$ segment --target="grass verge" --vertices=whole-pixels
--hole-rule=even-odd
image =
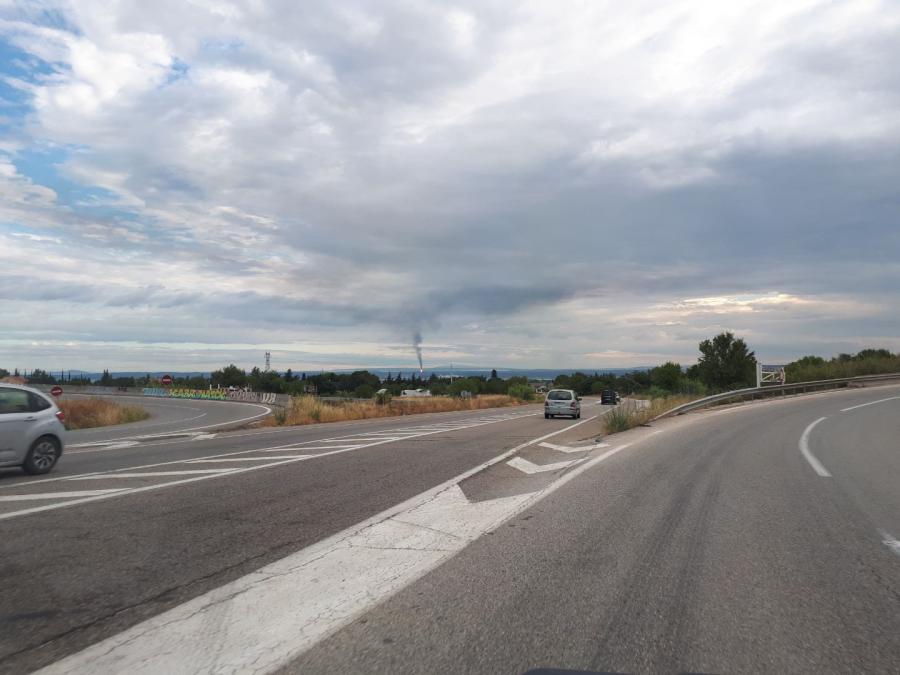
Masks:
[[[523,401],[504,395],[486,395],[467,399],[448,397],[439,397],[395,399],[381,406],[374,401],[353,401],[333,403],[325,403],[312,396],[293,397],[290,405],[283,413],[279,412],[265,419],[264,426],[297,425],[390,417],[428,413],[472,410],[522,405]]]
[[[659,415],[678,406],[697,399],[699,397],[686,395],[675,395],[648,400],[634,399],[629,399],[603,416],[604,431],[607,435],[624,431],[645,424]]]
[[[65,414],[65,425],[67,429],[74,430],[115,425],[144,420],[149,417],[149,413],[142,407],[135,405],[124,405],[108,400],[97,398],[88,398],[86,399],[74,399],[58,401],[58,406]]]

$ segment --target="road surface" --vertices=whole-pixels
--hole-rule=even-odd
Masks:
[[[69,446],[82,447],[88,444],[127,440],[136,436],[181,433],[192,431],[207,432],[225,428],[231,428],[257,420],[269,414],[271,407],[253,403],[127,396],[104,396],[100,397],[124,405],[137,405],[146,409],[150,417],[142,421],[120,425],[71,431],[67,435]],[[88,395],[68,395],[73,398],[84,398]]]
[[[0,526],[6,587],[0,599],[0,672],[18,673],[46,666],[48,672],[425,672],[520,673],[536,666],[622,672],[897,672],[900,649],[900,387],[876,388],[828,393],[689,415],[599,440],[598,405],[586,405],[584,421],[545,420],[536,407],[224,434],[190,441],[176,439],[68,457],[49,481],[10,475],[0,480]]]

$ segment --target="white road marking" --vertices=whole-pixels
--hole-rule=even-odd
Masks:
[[[895,538],[882,529],[879,533],[882,538],[882,543],[886,545],[891,551],[900,556],[900,540],[895,539]]]
[[[458,486],[462,480],[506,459],[530,445],[584,423],[579,422],[516,447],[444,483],[325,540],[150,619],[42,669],[39,673],[107,673],[270,672],[291,661],[323,638],[456,554],[465,546],[560,487],[586,469],[628,446],[619,446],[587,462],[539,492],[474,503],[469,502]]]
[[[206,440],[211,439],[216,437],[218,435],[215,433],[195,433],[191,439],[193,441]]]
[[[250,457],[219,458],[211,459],[203,459],[185,460],[185,463],[191,464],[198,463],[225,463],[234,462],[257,461],[268,461],[286,459],[292,459],[313,457],[311,455],[287,455],[283,456],[272,456]]]
[[[900,399],[900,395],[886,398],[852,406],[847,408],[841,409],[841,412],[845,412],[889,401],[896,400]]]
[[[536,464],[521,457],[514,457],[506,462],[506,464],[524,473],[531,475],[540,473],[556,471],[570,467],[585,460],[578,459],[542,465]]]
[[[117,488],[115,489],[107,489],[63,492],[40,493],[0,496],[0,502],[32,501],[35,500],[60,499],[68,499],[95,496],[118,492],[127,488]]]
[[[812,429],[828,417],[821,417],[807,426],[802,435],[799,442],[799,449],[804,457],[820,477],[831,477],[831,475],[816,457],[812,453],[809,447],[809,439]]]
[[[119,472],[111,474],[107,474],[89,475],[81,477],[68,478],[67,480],[104,480],[124,478],[135,478],[173,476],[232,473],[235,469],[198,469],[196,470],[162,471],[156,472],[135,472],[129,473]]]
[[[282,446],[274,448],[261,450],[263,452],[281,452],[294,449],[305,450],[352,450],[392,441],[393,439],[383,439],[367,444],[349,445],[315,446],[298,445],[294,446]]]
[[[258,470],[264,469],[300,461],[306,461],[394,442],[391,438],[362,445],[335,449],[312,455],[298,455],[285,460],[272,461],[247,467],[225,470],[221,473],[210,474],[133,488],[119,490],[115,492],[54,503],[6,513],[0,513],[0,520],[4,520],[62,508],[68,508],[106,499],[156,490]],[[37,484],[65,480],[75,480],[90,476],[116,478],[118,472],[184,464],[187,460],[179,459],[116,470],[45,479],[28,483],[29,486]],[[282,451],[312,449],[299,444],[289,444],[266,448],[259,448],[212,455],[192,459],[209,459],[230,457],[277,450]],[[559,429],[536,440],[543,440],[597,418],[595,416]],[[442,433],[442,430],[430,430],[426,427],[416,435],[419,437]],[[472,428],[486,425],[491,423],[473,420],[465,428]],[[9,485],[10,488],[24,485],[19,483]],[[506,456],[511,456],[514,452],[509,450]],[[315,440],[305,443],[317,443],[322,441]],[[344,437],[344,439],[351,439],[353,435]],[[518,447],[526,447],[529,442]]]
[[[237,425],[255,420],[265,416],[271,414],[271,408],[263,405],[240,402],[241,405],[259,408],[263,408],[265,412],[252,416],[235,420],[229,420],[213,424],[182,429],[178,429],[163,433],[146,435],[136,435],[124,436],[112,439],[108,439],[104,442],[120,440],[134,440],[141,441],[170,436],[176,434],[181,434],[216,427]],[[94,443],[87,443],[85,444],[72,444],[68,446],[72,448],[89,447]],[[196,418],[189,419],[196,419],[207,415],[209,413],[204,413]],[[180,422],[172,422],[166,424],[177,424]]]
[[[596,443],[592,445],[574,446],[558,445],[545,442],[538,444],[543,447],[566,453],[572,453],[589,451],[604,447],[609,447],[609,443]]]

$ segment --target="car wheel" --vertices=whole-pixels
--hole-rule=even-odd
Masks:
[[[38,475],[45,474],[52,470],[59,458],[60,454],[60,444],[56,439],[50,436],[43,436],[36,440],[27,453],[23,466],[24,471],[31,475]]]
[[[550,417],[550,415],[546,413],[545,413],[544,417],[546,418],[544,419],[549,419]]]

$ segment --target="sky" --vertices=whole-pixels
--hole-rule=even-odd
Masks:
[[[768,364],[877,346],[900,352],[900,4],[892,0],[529,2],[170,0],[0,1],[0,368],[209,370],[230,363],[262,367],[264,350],[272,351],[272,368],[411,367],[418,335],[426,366],[462,364],[502,368],[600,368],[695,362],[699,340],[733,330]]]

